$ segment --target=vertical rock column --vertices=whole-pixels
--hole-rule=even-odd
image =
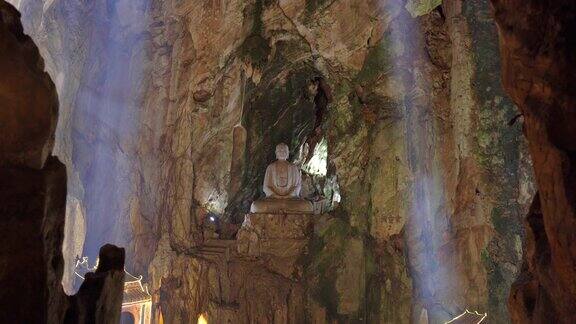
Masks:
[[[66,193],[66,174],[64,165],[51,155],[57,118],[57,97],[53,83],[44,71],[43,62],[33,41],[24,34],[19,20],[20,14],[10,5],[0,0],[0,195],[0,284],[2,288],[0,294],[0,318],[4,321],[14,323],[37,323],[58,322],[65,308],[65,298],[60,283],[63,271],[61,250],[63,235]]]
[[[109,245],[101,250],[101,264],[96,273],[90,275],[77,296],[67,297],[62,289],[63,264],[62,249],[66,204],[66,167],[52,155],[58,108],[57,94],[53,83],[44,70],[44,63],[30,37],[24,34],[18,11],[4,1],[0,0],[0,288],[0,321],[7,323],[118,323],[122,301],[124,250]]]
[[[122,305],[122,300],[124,284],[124,271],[125,253],[124,249],[119,248],[113,245],[107,244],[100,248],[99,257],[99,263],[98,267],[94,273],[87,273],[85,279],[80,288],[77,294],[69,298],[69,306],[66,312],[64,323],[67,324],[84,323],[115,324],[120,322],[120,312]]]
[[[572,323],[576,322],[576,248],[576,126],[576,92],[574,88],[576,76],[573,72],[576,67],[576,45],[573,36],[576,31],[576,2],[569,0],[563,0],[554,2],[506,0],[492,0],[495,16],[499,29],[504,87],[523,113],[524,131],[529,143],[539,194],[535,199],[527,220],[527,237],[523,271],[513,287],[509,301],[509,306],[512,319],[514,323]]]

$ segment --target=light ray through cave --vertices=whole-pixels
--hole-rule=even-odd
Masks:
[[[75,293],[70,287],[71,275],[74,270],[74,258],[87,256],[91,264],[95,263],[101,246],[108,243],[128,248],[132,234],[130,220],[130,197],[134,189],[133,165],[136,161],[139,141],[139,115],[143,105],[142,100],[148,76],[147,62],[149,0],[119,0],[115,1],[76,3],[47,1],[7,0],[22,12],[26,32],[30,34],[48,32],[53,33],[57,46],[44,45],[41,51],[47,62],[47,70],[56,83],[61,106],[54,153],[67,164],[69,178],[64,253],[65,263],[64,288],[68,294]],[[53,17],[49,23],[43,27],[36,26],[36,20],[43,15]],[[74,39],[69,35],[80,35],[81,39]],[[70,121],[61,118],[69,115]],[[126,259],[131,257],[129,248]],[[36,39],[42,44],[45,39]],[[69,145],[72,152],[66,152]],[[83,248],[82,255],[70,255],[80,253]],[[70,154],[71,161],[65,157]]]
[[[389,77],[403,89],[404,97],[398,99],[403,106],[406,140],[407,163],[411,174],[408,213],[405,228],[405,238],[408,248],[408,262],[414,286],[412,312],[416,317],[424,313],[427,322],[438,320],[447,321],[459,314],[466,305],[459,305],[460,298],[459,292],[453,289],[458,287],[457,276],[447,263],[440,261],[445,259],[442,248],[445,243],[444,231],[448,226],[448,218],[443,208],[444,196],[441,164],[437,160],[434,150],[437,138],[435,121],[433,117],[431,100],[425,94],[431,86],[430,78],[422,67],[423,61],[427,56],[418,33],[418,20],[400,8],[406,5],[405,1],[395,0],[381,3],[383,12],[399,12],[384,35],[389,41],[392,70]]]
[[[72,159],[74,166],[80,177],[80,182],[84,193],[82,201],[86,212],[87,225],[84,254],[94,261],[100,247],[107,242],[127,248],[131,238],[130,213],[130,193],[135,189],[132,184],[134,176],[131,172],[132,166],[135,162],[138,140],[139,125],[138,121],[145,75],[145,37],[148,0],[124,0],[120,1],[108,1],[106,6],[95,6],[95,11],[84,17],[82,12],[72,12],[69,19],[89,19],[89,29],[86,48],[86,57],[72,115]]]

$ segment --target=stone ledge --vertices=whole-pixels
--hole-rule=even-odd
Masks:
[[[313,215],[307,214],[262,214],[252,213],[246,215],[242,226],[237,235],[237,250],[239,254],[252,257],[263,257],[263,256],[295,259],[299,257],[304,250],[309,238],[313,231]]]
[[[255,232],[260,238],[275,239],[303,239],[308,237],[313,232],[313,219],[314,215],[310,214],[277,214],[251,213],[246,215],[243,223],[240,232],[245,231]]]

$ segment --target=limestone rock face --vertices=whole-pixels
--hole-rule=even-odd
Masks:
[[[509,302],[513,321],[517,323],[531,322],[536,323],[550,322],[569,323],[576,321],[576,316],[573,310],[576,305],[576,283],[574,279],[576,272],[576,230],[574,182],[574,141],[576,117],[576,93],[572,90],[576,81],[575,73],[565,73],[576,68],[576,54],[574,43],[564,36],[576,32],[575,14],[576,4],[572,1],[558,1],[546,6],[537,1],[492,1],[495,15],[499,28],[501,52],[503,64],[502,72],[505,88],[523,113],[524,129],[530,149],[539,195],[535,198],[526,220],[527,239],[523,271],[513,289]]]
[[[270,224],[264,221],[281,215],[258,214],[251,218],[251,226],[247,225],[240,230],[237,240],[208,240],[198,249],[191,254],[175,256],[172,252],[161,255],[157,254],[151,267],[154,280],[161,282],[159,306],[162,311],[163,320],[170,323],[195,322],[202,313],[208,321],[238,323],[305,323],[307,318],[305,306],[306,295],[302,275],[302,266],[298,262],[306,252],[306,247],[311,234],[311,222],[310,215],[293,215],[287,220],[279,220]],[[282,232],[280,224],[285,225],[286,231]]]
[[[310,234],[312,223],[312,218],[315,216],[304,214],[247,214],[239,232],[253,232],[257,234],[259,238],[266,239],[304,239]]]
[[[521,176],[525,167],[520,160],[524,149],[519,125],[507,126],[507,121],[516,114],[514,106],[500,86],[496,30],[487,4],[479,1],[444,1],[440,7],[414,19],[403,7],[388,3],[385,11],[394,14],[368,52],[362,70],[349,82],[337,78],[333,84],[334,89],[327,134],[331,152],[329,156],[337,174],[342,198],[341,207],[349,218],[351,226],[373,239],[365,258],[367,280],[381,294],[368,301],[368,313],[374,321],[406,323],[417,320],[423,312],[431,322],[445,322],[463,312],[465,308],[488,312],[492,322],[508,322],[505,304],[509,287],[519,270],[521,259],[520,243],[522,235],[520,211],[527,209],[518,187],[531,180]],[[382,302],[388,292],[399,297],[397,304],[410,305],[411,311],[397,309]],[[386,267],[391,263],[399,267]]]
[[[0,116],[1,123],[0,128],[0,168],[9,165],[30,167],[36,169],[41,169],[52,150],[57,119],[58,103],[54,85],[48,75],[44,70],[44,64],[36,47],[29,36],[25,35],[19,20],[19,14],[14,7],[3,2],[0,8],[0,58],[0,73],[2,77],[2,86],[0,90],[0,99],[1,103]]]
[[[280,273],[286,277],[290,278],[294,275],[294,271],[302,271],[295,268],[295,264],[303,253],[313,229],[313,216],[305,214],[247,214],[243,223],[237,235],[237,250],[239,254],[248,256],[261,258],[273,272]]]
[[[62,250],[64,261],[64,272],[62,282],[64,290],[67,294],[71,294],[75,293],[74,289],[75,269],[76,261],[82,258],[84,243],[86,232],[85,214],[79,201],[71,195],[67,196],[66,211],[65,215],[66,215],[64,231],[64,238]]]
[[[48,71],[55,77],[63,106],[56,150],[70,169],[71,193],[86,212],[87,245],[93,254],[101,240],[127,245],[128,268],[148,275],[156,306],[155,316],[169,323],[194,322],[203,311],[216,321],[235,319],[273,322],[276,318],[322,322],[410,323],[417,320],[446,321],[468,309],[489,313],[491,323],[508,322],[505,299],[521,264],[522,218],[533,196],[531,171],[519,123],[507,125],[517,112],[500,85],[496,29],[487,2],[476,0],[418,1],[371,1],[359,0],[143,1],[85,2],[21,0],[20,4],[29,30],[43,45]],[[270,227],[254,217],[251,225],[238,230],[251,203],[259,196],[265,168],[273,159],[273,147],[280,142],[288,143],[297,157],[297,149],[326,142],[326,175],[308,175],[312,195],[327,195],[337,208],[316,219],[305,249],[299,238],[286,238],[283,246],[263,237],[268,230],[284,236],[282,219],[272,219]],[[272,257],[281,252],[293,255],[301,249],[308,250],[296,264]],[[227,263],[227,254],[239,252],[243,257]],[[226,243],[210,241],[216,231]]]

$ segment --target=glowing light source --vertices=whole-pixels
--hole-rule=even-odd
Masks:
[[[214,222],[215,221],[215,217],[214,216],[210,216],[209,219],[210,221]]]
[[[208,324],[208,322],[205,316],[203,315],[205,314],[201,314],[198,319],[197,324]]]
[[[315,175],[326,176],[327,172],[328,143],[327,143],[326,139],[322,139],[316,146],[314,149],[313,155],[308,162],[304,165],[302,167],[305,171],[311,174]]]
[[[339,203],[341,200],[341,196],[339,192],[335,192],[333,196],[333,202]]]
[[[444,324],[453,323],[455,324],[460,323],[472,323],[479,324],[484,321],[484,320],[487,316],[487,313],[478,313],[477,311],[471,312],[467,309],[462,313],[451,320],[444,323]]]

